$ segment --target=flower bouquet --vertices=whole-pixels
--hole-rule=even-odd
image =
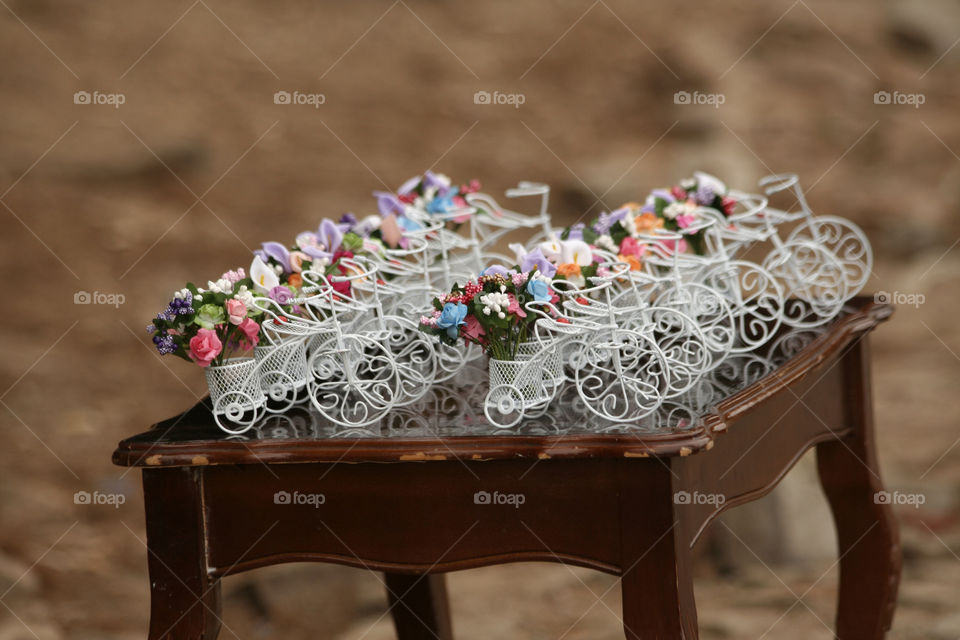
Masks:
[[[480,345],[490,357],[489,369],[490,389],[487,400],[488,416],[496,425],[507,426],[492,417],[489,408],[497,408],[501,416],[522,413],[525,409],[545,403],[548,399],[547,384],[556,382],[556,373],[551,371],[546,382],[543,376],[548,355],[555,353],[556,346],[537,335],[535,325],[538,314],[527,307],[530,303],[555,304],[559,298],[552,288],[552,265],[544,260],[538,264],[526,264],[527,270],[496,265],[486,268],[478,278],[467,282],[464,286],[454,285],[451,292],[433,300],[434,312],[420,318],[419,330],[435,336],[444,343],[453,345],[460,341]],[[532,348],[530,344],[538,344],[541,348]]]
[[[253,282],[241,268],[224,273],[217,281],[210,281],[205,289],[190,283],[175,293],[165,309],[158,314],[147,328],[160,355],[174,355],[195,363],[204,369],[215,413],[228,414],[237,419],[246,412],[258,409],[266,402],[255,370],[256,361],[247,354],[260,342],[261,326],[257,318],[263,313],[254,304]]]

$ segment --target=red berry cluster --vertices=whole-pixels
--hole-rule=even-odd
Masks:
[[[471,301],[477,295],[482,292],[482,286],[476,282],[470,281],[464,287],[464,296],[467,302]]]

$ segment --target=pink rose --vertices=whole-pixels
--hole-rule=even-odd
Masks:
[[[639,258],[642,256],[646,249],[646,245],[639,242],[634,238],[628,236],[622,241],[620,249],[620,254],[633,256]]]
[[[680,228],[686,228],[690,226],[697,218],[692,214],[684,214],[676,216],[676,222]]]
[[[521,318],[527,317],[526,313],[520,305],[516,298],[513,294],[508,294],[508,298],[509,302],[508,307],[508,312],[516,315]]]
[[[245,348],[251,348],[257,346],[259,339],[260,324],[249,318],[245,318],[238,326],[238,329],[244,334],[244,338],[241,341],[241,345]]]
[[[227,313],[229,322],[235,325],[239,325],[245,319],[247,312],[246,304],[242,301],[234,298],[226,301],[224,306]]]
[[[202,328],[198,330],[197,335],[191,338],[189,342],[189,357],[193,360],[201,367],[207,367],[222,352],[222,344],[217,335],[215,330]]]

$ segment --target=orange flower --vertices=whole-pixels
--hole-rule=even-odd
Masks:
[[[645,212],[634,219],[634,223],[636,227],[637,231],[651,231],[655,229],[663,228],[664,224],[664,220],[649,212]]]
[[[287,284],[293,287],[298,289],[302,287],[302,276],[298,273],[291,273],[287,279]]]
[[[618,260],[625,263],[630,264],[630,271],[640,271],[642,267],[640,260],[636,256],[632,255],[628,255],[620,254],[618,256]]]
[[[581,275],[581,269],[579,265],[575,263],[566,263],[557,266],[557,274],[566,278],[576,277]]]

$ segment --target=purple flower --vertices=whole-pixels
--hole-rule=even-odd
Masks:
[[[339,221],[340,225],[348,225],[348,229],[352,228],[356,225],[358,221],[355,215],[351,212],[347,212],[342,215]]]
[[[520,267],[523,272],[528,273],[535,267],[541,274],[547,277],[553,277],[556,272],[556,266],[551,263],[543,254],[539,247],[524,256],[520,263]]]
[[[609,231],[615,223],[624,219],[628,213],[630,209],[629,207],[622,207],[609,213],[601,213],[597,221],[594,226],[594,231],[600,234],[607,234]]]
[[[421,176],[414,176],[403,183],[397,191],[398,195],[406,195],[414,191],[420,184],[422,179]]]
[[[146,326],[146,331],[151,334],[155,332],[156,330],[156,326],[152,323],[151,323]]]
[[[332,253],[339,249],[343,238],[343,234],[337,225],[328,219],[324,219],[321,223],[318,229],[317,238],[323,249]]]
[[[392,213],[403,215],[405,208],[404,204],[396,195],[386,192],[376,191],[372,193],[376,197],[378,209],[382,216],[386,216]]]
[[[491,265],[482,271],[481,274],[483,276],[491,276],[502,275],[506,277],[510,277],[516,271],[512,270],[509,270],[501,265]]]
[[[271,241],[262,243],[262,249],[254,252],[263,262],[267,263],[270,257],[280,264],[285,272],[290,272],[289,250],[284,245],[278,242]]]
[[[285,305],[293,298],[293,294],[291,293],[290,289],[283,285],[279,285],[272,288],[268,293],[268,297],[281,305]]]
[[[712,204],[716,196],[714,189],[709,185],[700,185],[694,193],[694,199],[697,204],[702,205],[708,205]]]
[[[177,346],[172,335],[163,335],[161,336],[154,336],[153,341],[160,355],[165,355],[174,352],[177,348]]]
[[[576,223],[570,227],[568,234],[568,240],[576,240],[583,241],[583,231],[585,227],[585,223]]]
[[[423,185],[424,189],[432,187],[443,193],[449,188],[448,184],[431,171],[427,170],[423,176]]]

